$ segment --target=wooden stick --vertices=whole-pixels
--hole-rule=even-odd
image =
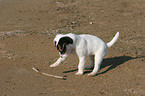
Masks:
[[[37,69],[33,67],[32,68],[34,71],[44,75],[56,78],[65,80],[67,78],[63,77],[54,75],[45,73],[43,72],[41,72]]]

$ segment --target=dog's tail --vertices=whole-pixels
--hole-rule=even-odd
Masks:
[[[109,42],[107,44],[108,48],[112,46],[117,40],[119,37],[119,32],[117,32],[113,39]]]

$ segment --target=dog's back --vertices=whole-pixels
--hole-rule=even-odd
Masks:
[[[102,40],[96,36],[85,34],[81,34],[83,35],[78,35],[82,38],[80,39],[84,39],[86,43],[80,45],[87,47],[88,51],[87,49],[88,52],[88,55],[94,55],[98,49],[102,48],[106,49],[107,48],[107,44]]]

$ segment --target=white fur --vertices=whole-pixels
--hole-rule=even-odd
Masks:
[[[66,48],[67,50],[65,54],[60,54],[60,58],[53,64],[49,66],[51,67],[55,67],[57,66],[62,62],[69,56],[71,52],[75,52],[77,55],[79,59],[78,69],[78,73],[77,71],[76,75],[82,75],[84,73],[84,69],[90,69],[94,67],[93,71],[89,74],[88,75],[88,76],[92,76],[96,74],[98,71],[100,67],[100,65],[103,59],[107,52],[107,49],[113,45],[117,40],[119,37],[119,32],[117,32],[115,36],[109,43],[105,43],[104,41],[97,37],[92,35],[84,34],[80,35],[76,35],[71,33],[63,35],[64,34],[58,34],[54,39],[54,43],[55,41],[57,46],[58,43],[60,38],[67,36],[71,38],[73,40],[73,44],[66,45]],[[85,67],[85,64],[87,56],[90,56],[90,65],[89,65]]]

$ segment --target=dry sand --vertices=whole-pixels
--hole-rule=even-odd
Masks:
[[[0,96],[145,96],[145,5],[145,0],[76,0],[0,0]],[[77,34],[83,34],[85,33],[95,35],[103,39],[105,42],[109,42],[113,37],[118,30],[120,33],[120,37],[117,43],[113,47],[109,49],[107,55],[102,63],[101,68],[97,75],[93,77],[88,77],[87,74],[91,71],[86,71],[84,75],[80,76],[76,76],[78,60],[77,56],[71,55],[64,63],[59,66],[55,68],[50,68],[49,65],[53,63],[57,60],[59,56],[57,51],[53,43],[53,39],[57,33],[67,33],[71,32]],[[61,76],[67,76],[67,80],[62,80],[49,77],[37,73],[32,70],[32,66],[38,68],[43,72]],[[88,65],[89,63],[89,58],[85,64]]]

